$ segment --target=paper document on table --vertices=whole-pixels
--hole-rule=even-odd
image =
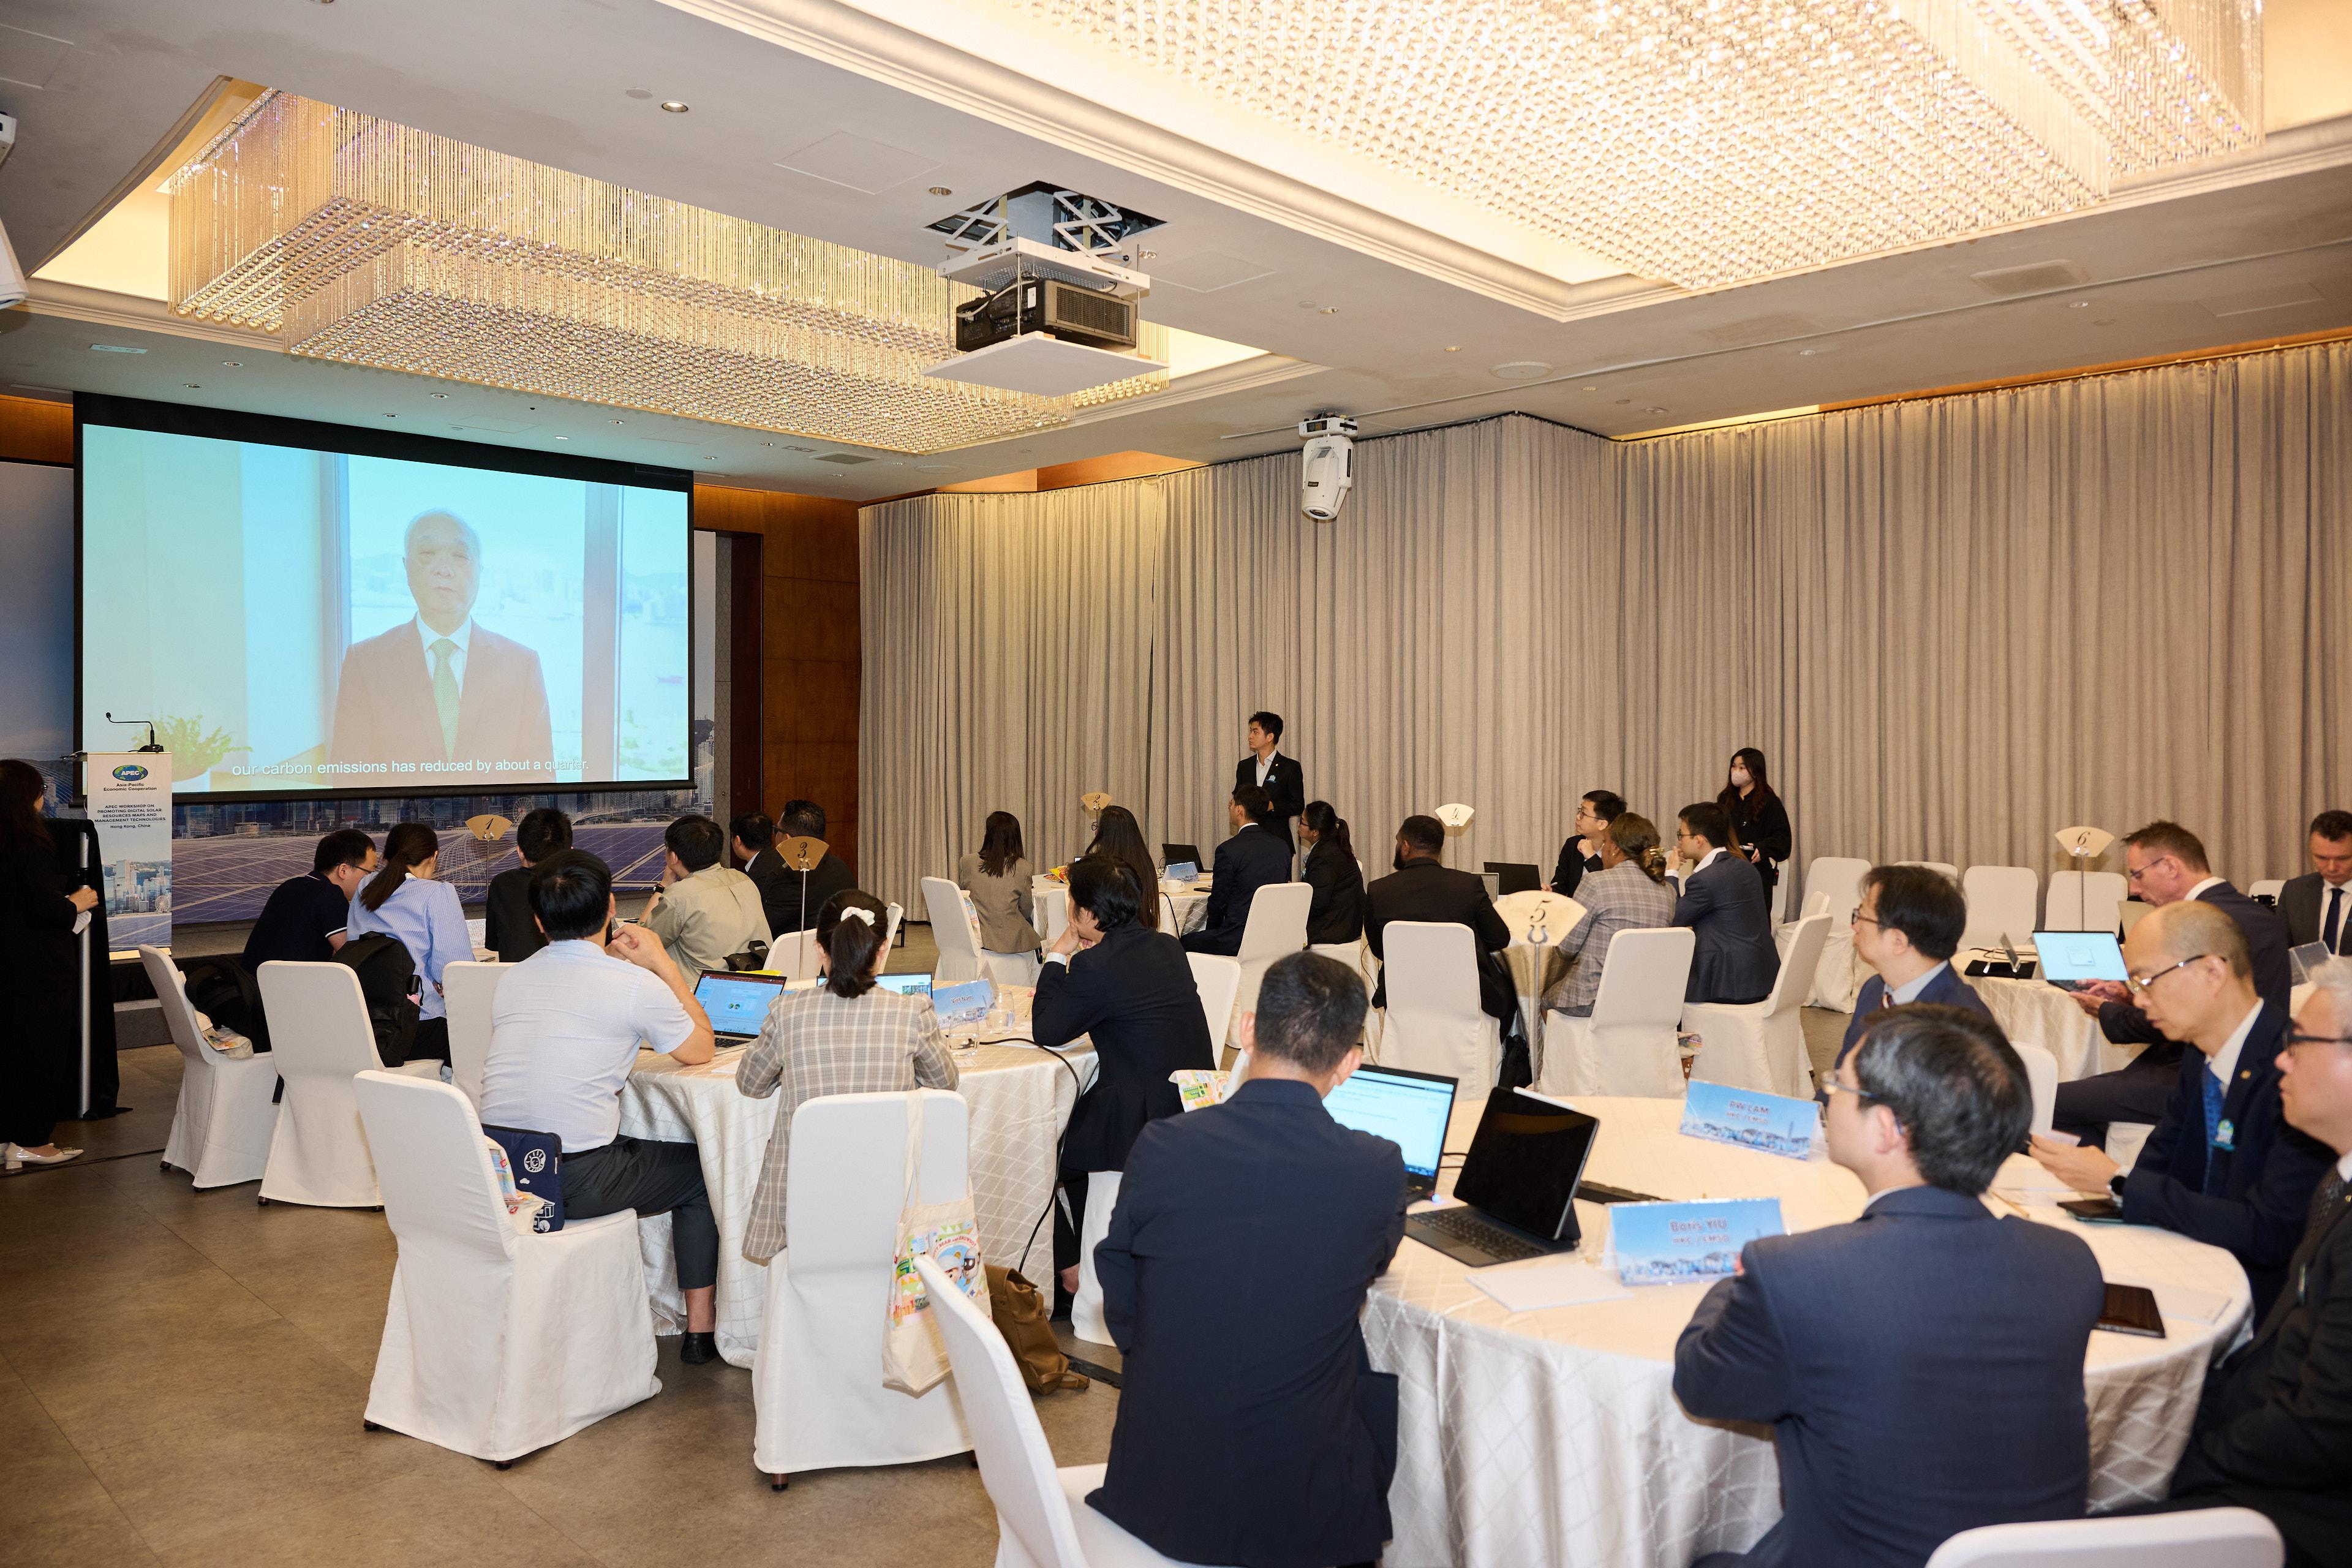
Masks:
[[[1631,1299],[1632,1293],[1618,1279],[1584,1261],[1569,1260],[1472,1271],[1469,1281],[1507,1310],[1514,1313],[1598,1301]]]

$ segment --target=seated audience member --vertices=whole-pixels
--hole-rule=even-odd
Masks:
[[[582,850],[562,850],[535,868],[530,890],[534,916],[549,944],[499,979],[492,1009],[493,1034],[483,1068],[481,1122],[551,1134],[561,1139],[566,1217],[585,1219],[632,1208],[643,1219],[671,1213],[677,1278],[688,1316],[680,1360],[698,1365],[715,1358],[715,1300],[719,1237],[696,1144],[631,1138],[619,1132],[619,1094],[636,1061],[640,1043],[688,1067],[710,1061],[716,1047],[707,1016],[660,942],[642,927],[623,924],[606,940],[616,912],[610,871],[602,860]]]
[[[1168,901],[1160,892],[1160,873],[1137,820],[1128,808],[1114,805],[1104,808],[1097,816],[1096,833],[1084,852],[1085,857],[1105,856],[1126,864],[1136,876],[1138,884],[1149,896],[1146,923],[1171,931],[1175,928]]]
[[[1300,817],[1300,840],[1307,847],[1301,878],[1312,889],[1306,937],[1310,944],[1357,942],[1362,934],[1364,883],[1361,865],[1356,858],[1349,826],[1328,802],[1317,801],[1307,805]]]
[[[1126,1359],[1124,1383],[1103,1483],[1087,1501],[1157,1552],[1181,1562],[1292,1568],[1374,1561],[1391,1532],[1387,1492],[1395,1462],[1396,1380],[1372,1372],[1359,1321],[1370,1283],[1385,1270],[1402,1238],[1405,1173],[1395,1143],[1335,1123],[1321,1100],[1359,1066],[1366,999],[1357,973],[1331,958],[1301,952],[1275,960],[1240,1030],[1248,1075],[1224,1103],[1146,1127],[1135,1141],[1108,1234],[1096,1253],[1108,1323]],[[1236,1336],[1232,1313],[1236,1280],[1251,1280],[1246,1332]]]
[[[1751,1550],[1701,1558],[1701,1566],[1918,1568],[1948,1537],[1979,1525],[2079,1518],[2086,1507],[2090,1454],[2083,1364],[2105,1299],[2101,1268],[2086,1244],[2066,1229],[1988,1212],[1980,1195],[2032,1123],[2031,1096],[2022,1065],[1987,1018],[1954,1008],[1916,1004],[1874,1014],[1860,1045],[1833,1068],[1825,1133],[1830,1158],[1859,1177],[1870,1195],[1859,1220],[1748,1243],[1737,1275],[1712,1286],[1676,1345],[1674,1392],[1688,1415],[1704,1420],[1772,1423],[1779,1454],[1784,1514]]]
[[[786,923],[796,910],[798,874],[787,871],[774,846],[775,831],[773,822],[764,812],[752,811],[736,815],[729,826],[730,854],[761,893],[763,913],[770,930],[779,933],[790,929]]]
[[[1181,939],[1187,952],[1232,956],[1238,953],[1255,895],[1261,888],[1290,880],[1290,845],[1266,826],[1272,806],[1266,792],[1255,785],[1240,785],[1228,802],[1232,836],[1215,850],[1213,879],[1202,928]]]
[[[1499,1020],[1502,1029],[1501,1086],[1517,1087],[1532,1082],[1531,1067],[1513,982],[1500,954],[1510,942],[1510,932],[1478,875],[1444,867],[1441,860],[1445,829],[1434,816],[1416,815],[1406,817],[1398,829],[1393,854],[1394,872],[1371,882],[1365,892],[1366,940],[1373,955],[1385,961],[1384,931],[1391,922],[1402,921],[1461,924],[1474,931],[1482,1012]],[[1378,1009],[1388,1005],[1384,970],[1370,1004]]]
[[[1559,952],[1570,960],[1570,968],[1545,992],[1544,1007],[1573,1016],[1590,1016],[1597,998],[1607,954],[1615,935],[1626,930],[1671,927],[1676,897],[1664,879],[1663,854],[1658,847],[1656,827],[1643,816],[1620,809],[1599,833],[1599,869],[1583,874],[1577,897],[1586,912],[1559,944]]]
[[[786,1200],[791,1121],[800,1104],[820,1096],[956,1088],[958,1078],[929,998],[879,990],[875,983],[889,954],[887,908],[869,893],[855,889],[836,896],[820,914],[815,932],[826,979],[817,989],[782,994],[738,1068],[735,1084],[745,1096],[764,1100],[782,1091],[741,1248],[746,1259],[764,1265],[786,1247]]]
[[[2095,1016],[2105,1038],[2117,1044],[2143,1043],[2149,1047],[2116,1071],[2060,1083],[2053,1125],[2095,1145],[2104,1142],[2107,1124],[2116,1121],[2152,1123],[2161,1118],[2179,1077],[2185,1045],[2166,1037],[2118,983],[2086,981],[2072,993],[2078,1005]],[[2157,908],[2189,899],[2221,909],[2239,923],[2251,955],[2254,990],[2284,1013],[2288,1009],[2291,976],[2284,927],[2278,916],[2211,873],[2201,840],[2177,824],[2158,820],[2125,837],[2126,879],[2144,902]]]
[[[2278,908],[2293,947],[2319,942],[2333,955],[2352,954],[2352,811],[2332,810],[2321,812],[2310,824],[2307,848],[2315,869],[2285,882],[2279,896]]]
[[[1673,924],[1695,930],[1695,952],[1685,996],[1688,1002],[1746,1004],[1766,999],[1778,977],[1780,956],[1772,937],[1769,900],[1764,883],[1756,868],[1731,851],[1732,827],[1722,805],[1697,802],[1681,812],[1675,859],[1682,870]]]
[[[812,928],[827,901],[835,895],[856,888],[856,874],[828,849],[805,874],[778,863],[782,869],[784,894],[775,911],[781,920],[771,919],[772,930],[778,935]],[[789,800],[773,826],[777,839],[803,837],[825,841],[828,819],[822,806],[808,799]]]
[[[2209,904],[2182,900],[2158,909],[2137,923],[2124,945],[2126,967],[2142,1011],[2165,1036],[2190,1047],[2177,1071],[2174,1095],[2128,1175],[2100,1149],[2035,1138],[2032,1154],[2047,1170],[2082,1192],[2111,1191],[2119,1200],[2126,1223],[2160,1226],[2231,1251],[2248,1273],[2257,1319],[2277,1293],[2303,1228],[2310,1196],[2328,1162],[2321,1146],[2286,1124],[2281,1109],[2278,1059],[2289,1020],[2284,1009],[2256,994],[2243,934],[2230,914]]]
[[[1859,905],[1853,916],[1854,951],[1875,972],[1862,986],[1837,1058],[1842,1060],[1858,1045],[1873,1014],[1883,1007],[1921,1003],[1957,1006],[1992,1018],[1988,1005],[1949,964],[1967,923],[1967,904],[1959,889],[1942,873],[1922,866],[1884,865],[1872,868],[1862,879]]]
[[[1086,857],[1068,867],[1070,922],[1046,951],[1032,1007],[1032,1037],[1038,1047],[1058,1047],[1089,1035],[1098,1063],[1094,1085],[1080,1095],[1070,1115],[1061,1151],[1061,1175],[1074,1215],[1083,1223],[1087,1176],[1089,1173],[1123,1170],[1129,1148],[1147,1122],[1181,1112],[1181,1102],[1170,1073],[1215,1068],[1219,1042],[1213,1039],[1189,961],[1177,940],[1142,922],[1146,896],[1128,866],[1107,857]],[[1055,1251],[1066,1291],[1076,1290],[1077,1237],[1057,1209]]]
[[[995,952],[1034,954],[1044,940],[1035,927],[1031,867],[1025,857],[1020,823],[1013,813],[999,810],[986,817],[981,850],[961,857],[955,874],[958,886],[970,893],[980,928],[982,948]]]
[[[280,883],[270,894],[238,958],[184,961],[191,1001],[215,1019],[248,1036],[257,1051],[269,1049],[268,1026],[257,986],[258,965],[269,962],[328,962],[345,943],[352,900],[379,865],[373,840],[357,829],[339,829],[322,836],[315,849],[311,872]],[[211,982],[203,973],[207,967],[220,977]]]
[[[2268,1515],[2285,1541],[2287,1568],[2338,1568],[2352,1557],[2352,961],[2320,965],[2312,975],[2314,989],[2279,1055],[2281,1095],[2288,1122],[2327,1147],[2336,1160],[2316,1191],[2288,1273],[2295,1287],[2278,1297],[2251,1340],[2209,1375],[2188,1445],[2172,1477],[2169,1500],[2122,1511],[2174,1511],[2235,1505]]]
[[[553,807],[541,807],[529,812],[516,828],[517,865],[493,877],[486,889],[484,946],[494,951],[501,963],[518,963],[546,945],[529,904],[529,887],[532,868],[572,844],[572,822],[566,814]]]
[[[447,1060],[449,1053],[443,976],[449,963],[473,961],[475,952],[457,890],[437,879],[437,833],[427,824],[403,821],[386,832],[381,868],[362,887],[351,906],[346,940],[379,931],[392,934],[404,944],[415,963],[420,988],[419,1022],[406,1053],[410,1061],[426,1058]]]
[[[717,822],[698,815],[678,818],[665,830],[666,863],[664,878],[638,921],[659,938],[691,989],[704,972],[727,968],[727,959],[769,941],[766,916],[758,888],[748,876],[723,864],[724,840]]]
[[[1588,793],[1580,798],[1573,821],[1573,833],[1562,845],[1550,882],[1551,890],[1565,897],[1576,897],[1582,877],[1603,868],[1602,850],[1607,826],[1628,808],[1623,798],[1612,791],[1601,790]]]

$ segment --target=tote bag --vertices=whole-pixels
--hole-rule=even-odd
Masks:
[[[915,1266],[915,1258],[928,1254],[986,1316],[992,1303],[981,1255],[975,1212],[969,1186],[960,1198],[934,1205],[919,1205],[924,1098],[919,1089],[908,1099],[905,1181],[884,1340],[884,1380],[887,1386],[919,1396],[935,1387],[950,1371],[945,1347]]]

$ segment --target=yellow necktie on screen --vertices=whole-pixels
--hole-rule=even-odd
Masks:
[[[444,738],[445,758],[454,758],[460,700],[459,687],[450,661],[457,647],[449,638],[437,638],[429,646],[435,661],[432,678],[435,700]]]

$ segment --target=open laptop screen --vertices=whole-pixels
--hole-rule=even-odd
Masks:
[[[1457,1083],[1453,1078],[1365,1065],[1325,1098],[1325,1110],[1341,1125],[1389,1140],[1400,1147],[1412,1184],[1423,1191],[1433,1187]]]
[[[2043,977],[2052,981],[2079,982],[2094,980],[2122,982],[2126,976],[2122,952],[2115,936],[2109,931],[2037,931],[2033,938]]]
[[[1597,1131],[1597,1120],[1567,1107],[1514,1090],[1498,1089],[1491,1094],[1456,1182],[1454,1195],[1496,1218],[1541,1238],[1559,1239],[1571,1217],[1574,1193]]]
[[[901,994],[919,995],[929,994],[932,989],[933,975],[930,972],[884,974],[877,977],[877,984],[879,988]]]
[[[718,971],[705,973],[696,984],[695,997],[709,1017],[715,1036],[740,1038],[756,1037],[782,991],[780,977]]]

